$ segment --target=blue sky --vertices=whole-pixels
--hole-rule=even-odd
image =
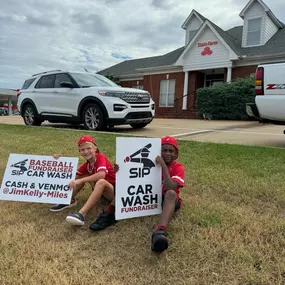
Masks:
[[[88,71],[96,72],[127,59],[139,58],[164,54],[182,46],[184,42],[184,31],[181,26],[193,8],[225,30],[237,25],[242,25],[242,20],[238,15],[248,1],[244,0],[197,0],[146,0],[142,1],[134,0],[63,0],[59,1],[55,0],[0,0],[0,88],[20,88],[26,78],[36,73],[48,70],[59,69],[74,71],[84,71],[85,67]],[[285,0],[265,0],[265,2],[279,19],[284,22]]]

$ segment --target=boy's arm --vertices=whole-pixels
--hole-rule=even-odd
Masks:
[[[157,159],[157,163],[159,163],[162,168],[164,181],[164,185],[165,191],[171,190],[175,190],[177,188],[178,184],[179,183],[173,180],[172,179],[169,173],[168,168],[164,161],[161,157],[158,157]]]
[[[162,166],[163,175],[164,181],[164,185],[165,191],[171,190],[175,190],[177,188],[178,184],[176,181],[172,180],[172,179],[169,174],[167,166],[165,165],[166,166]]]

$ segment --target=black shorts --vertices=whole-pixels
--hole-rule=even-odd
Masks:
[[[175,210],[173,211],[176,211],[180,209],[181,205],[180,201],[177,197],[176,205],[175,206]],[[164,198],[164,194],[162,197],[162,207],[163,209]]]

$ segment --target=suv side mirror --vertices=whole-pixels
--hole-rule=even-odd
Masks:
[[[67,88],[74,88],[74,85],[70,82],[66,81],[62,81],[61,83],[60,81],[60,87]]]

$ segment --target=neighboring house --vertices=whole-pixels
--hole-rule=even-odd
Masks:
[[[0,88],[0,116],[4,115],[5,114],[10,115],[14,113],[12,112],[17,110],[17,95],[19,91],[19,89],[8,89]]]
[[[120,86],[142,88],[151,93],[156,104],[156,117],[172,117],[195,118],[197,113],[194,107],[196,96],[196,89],[222,82],[228,82],[239,77],[247,77],[254,73],[257,65],[263,62],[273,62],[285,60],[285,25],[279,21],[265,3],[261,0],[250,0],[240,14],[244,24],[225,31],[193,9],[181,27],[185,30],[185,46],[164,55],[125,61],[98,72],[104,75],[111,74],[118,78]]]

